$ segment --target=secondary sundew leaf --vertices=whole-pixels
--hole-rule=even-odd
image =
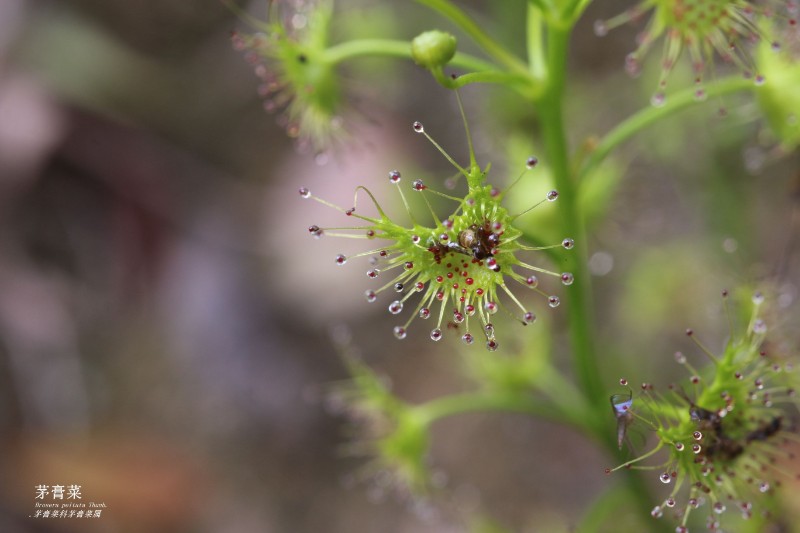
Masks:
[[[477,164],[468,131],[470,162],[466,167],[460,166],[426,133],[422,124],[416,121],[412,127],[417,133],[424,134],[467,180],[468,192],[462,199],[432,190],[419,179],[411,181],[410,193],[422,195],[431,212],[433,223],[426,226],[417,222],[411,213],[403,190],[401,172],[394,170],[388,173],[389,182],[397,187],[412,222],[409,228],[389,218],[371,192],[363,186],[357,188],[354,207],[346,209],[316,197],[305,187],[299,191],[302,198],[312,198],[362,222],[360,226],[328,228],[311,225],[308,233],[317,238],[327,235],[389,241],[388,243],[360,253],[353,257],[370,257],[373,263],[365,274],[371,279],[389,277],[379,288],[366,290],[367,302],[375,302],[382,292],[397,293],[387,310],[398,316],[409,307],[413,309],[406,321],[394,327],[395,338],[404,339],[415,319],[434,322],[429,335],[433,341],[440,341],[449,329],[456,330],[465,344],[473,344],[476,339],[475,323],[477,319],[488,350],[493,351],[499,347],[492,318],[502,308],[524,325],[533,323],[537,319],[512,289],[513,285],[521,285],[543,296],[551,308],[559,307],[559,296],[543,292],[539,287],[539,275],[558,277],[563,285],[571,285],[575,279],[570,272],[557,273],[527,262],[522,256],[524,252],[558,248],[571,249],[575,243],[570,237],[550,246],[531,247],[521,242],[521,233],[514,225],[515,219],[539,205],[557,200],[558,192],[550,190],[542,200],[523,212],[512,215],[501,204],[503,197],[539,161],[534,157],[527,158],[525,171],[504,192],[486,182],[488,166],[483,169]],[[427,198],[431,193],[446,198],[457,204],[455,210],[447,217],[439,218]],[[376,217],[362,215],[355,206],[359,190],[368,195],[378,212]],[[341,254],[334,259],[336,264],[343,265],[351,259]]]
[[[703,87],[704,77],[709,69],[712,73],[715,54],[724,61],[735,65],[748,77],[753,77],[756,84],[763,84],[765,79],[760,67],[747,49],[748,45],[763,39],[770,39],[759,29],[761,20],[778,17],[795,27],[798,7],[796,0],[643,0],[633,7],[608,20],[603,20],[595,22],[595,33],[602,37],[610,30],[624,24],[648,18],[647,26],[637,36],[638,48],[627,56],[625,63],[627,71],[634,76],[639,73],[642,61],[650,49],[663,36],[664,40],[658,89],[651,100],[654,106],[664,105],[667,80],[674,66],[686,49],[691,61],[696,83],[696,98],[702,100],[707,96]],[[774,49],[780,49],[780,42],[773,41]]]
[[[329,404],[350,420],[353,440],[343,450],[349,455],[370,458],[369,462],[357,474],[366,481],[375,480],[382,489],[391,489],[401,495],[426,493],[430,484],[428,460],[429,436],[426,421],[414,407],[404,402],[392,393],[388,380],[384,379],[353,355],[345,355],[344,360],[351,377],[335,387],[328,399]]]
[[[285,3],[278,3],[273,12],[273,21],[261,22],[243,13],[235,6],[228,4],[259,31],[252,33],[233,32],[232,37],[233,48],[244,52],[246,60],[252,65],[261,82],[258,88],[259,93],[264,99],[264,108],[269,112],[280,112],[279,123],[284,125],[289,136],[298,139],[301,148],[308,146],[321,153],[338,137],[343,135],[341,112],[343,101],[340,81],[334,64],[325,55],[328,44],[330,22],[333,14],[333,0],[293,2],[290,9]]]
[[[642,394],[628,403],[625,398],[612,399],[619,427],[621,413],[617,406],[626,406],[624,416],[653,430],[658,441],[653,448],[613,469],[607,469],[607,473],[624,468],[654,470],[661,482],[672,487],[668,496],[652,510],[652,515],[659,519],[666,513],[673,514],[680,524],[675,531],[688,532],[689,515],[697,508],[707,509],[707,528],[712,531],[718,531],[722,514],[730,508],[749,520],[758,510],[759,500],[770,495],[783,477],[792,475],[775,463],[789,455],[784,446],[799,439],[789,428],[788,415],[797,409],[792,365],[770,356],[764,349],[767,327],[759,312],[765,298],[758,292],[752,299],[753,310],[745,331],[736,330],[731,321],[731,337],[723,353],[717,356],[697,340],[692,330],[687,331],[709,363],[698,371],[681,352],[675,354],[676,361],[687,369],[691,375],[686,385],[670,385],[666,394],[658,393],[650,383],[642,384]],[[643,466],[645,460],[658,456],[660,451],[667,458],[659,464]]]

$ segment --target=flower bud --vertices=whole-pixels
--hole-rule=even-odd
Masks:
[[[411,51],[413,60],[419,65],[427,69],[431,69],[444,66],[452,59],[456,51],[456,38],[451,34],[437,30],[432,30],[423,33],[414,38],[411,45]]]

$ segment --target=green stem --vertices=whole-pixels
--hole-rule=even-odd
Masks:
[[[568,22],[570,26],[576,22],[591,2],[593,0],[571,0],[567,7],[563,12],[564,19]]]
[[[564,129],[563,102],[568,45],[570,30],[550,26],[547,37],[548,82],[538,110],[549,164],[552,170],[556,186],[559,191],[559,214],[562,221],[561,227],[565,237],[573,237],[576,243],[575,249],[565,255],[565,269],[573,273],[576,281],[566,289],[570,298],[566,306],[574,367],[578,381],[589,403],[595,407],[597,413],[606,412],[605,388],[602,383],[598,366],[592,331],[593,319],[590,302],[591,281],[587,267],[587,243],[583,220],[579,212],[577,186],[570,171],[567,141]],[[598,431],[603,418],[593,416],[590,424]]]
[[[669,98],[662,107],[648,107],[631,116],[605,135],[583,164],[579,176],[584,177],[593,171],[608,155],[617,146],[648,126],[668,116],[703,102],[695,99],[695,88],[690,88],[677,93]],[[706,93],[708,97],[716,97],[741,91],[757,89],[753,81],[738,77],[729,77],[706,86]]]
[[[526,73],[527,69],[524,63],[485,33],[482,28],[461,10],[448,0],[415,0],[419,3],[440,13],[458,26],[492,57],[511,70],[521,73]]]
[[[608,402],[599,369],[597,355],[593,342],[593,314],[590,301],[591,281],[587,267],[587,244],[584,223],[579,211],[577,194],[578,184],[570,171],[568,146],[564,129],[563,104],[568,46],[571,27],[549,26],[547,37],[547,51],[548,73],[547,87],[538,109],[547,154],[556,185],[560,191],[559,208],[563,231],[576,240],[576,248],[567,256],[566,267],[575,275],[575,282],[567,288],[569,298],[567,305],[569,334],[576,377],[588,403],[589,414],[579,421],[579,427],[588,432],[611,453],[615,455],[617,446],[608,422],[610,415]],[[626,486],[632,499],[636,501],[643,517],[647,517],[652,504],[649,491],[640,476],[634,472],[626,472]]]
[[[431,69],[431,73],[439,84],[449,89],[457,89],[470,84],[477,83],[492,83],[504,86],[516,90],[525,97],[534,98],[538,94],[539,86],[534,85],[530,76],[497,70],[476,72],[467,73],[453,78],[446,75],[441,67]]]
[[[411,46],[410,41],[381,39],[359,39],[347,41],[330,47],[325,51],[325,60],[331,64],[335,64],[355,57],[372,56],[386,56],[407,59],[411,59]],[[496,71],[497,67],[491,63],[467,54],[458,52],[449,64],[456,67],[474,71]]]
[[[547,66],[545,61],[544,48],[544,17],[540,7],[530,2],[527,9],[527,50],[529,66],[529,70],[534,79],[541,82],[546,78],[547,72]]]
[[[581,413],[565,413],[553,406],[545,403],[530,394],[512,394],[507,392],[493,391],[479,391],[451,395],[437,398],[426,403],[416,406],[425,422],[429,424],[436,420],[455,415],[468,413],[490,411],[512,412],[532,415],[561,423],[568,423],[579,428],[583,427]]]

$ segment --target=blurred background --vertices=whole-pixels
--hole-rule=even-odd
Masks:
[[[620,463],[568,428],[516,415],[467,415],[437,425],[430,457],[438,480],[451,491],[454,513],[415,507],[353,480],[361,461],[343,455],[343,420],[326,410],[326,394],[347,375],[330,338],[331,327],[347,326],[366,363],[391,379],[397,395],[414,403],[468,388],[453,339],[434,345],[412,327],[408,340],[396,342],[385,305],[368,306],[362,297],[368,281],[360,264],[334,267],[334,254],[359,250],[358,243],[309,239],[307,226],[341,224],[339,213],[298,197],[298,186],[346,207],[357,184],[368,185],[402,216],[385,178],[393,168],[440,186],[451,173],[446,161],[409,127],[417,119],[458,159],[468,153],[453,97],[407,61],[358,60],[344,70],[351,138],[320,158],[298,149],[274,115],[265,113],[252,69],[230,45],[231,30],[251,30],[218,0],[6,0],[0,4],[0,531],[219,532],[459,532],[484,516],[514,531],[566,531],[609,482],[602,469]],[[692,351],[681,332],[691,325],[716,352],[727,336],[719,290],[769,279],[777,297],[778,343],[796,355],[798,259],[797,241],[798,157],[777,152],[752,100],[731,98],[673,118],[628,144],[601,171],[585,205],[592,235],[587,247],[596,288],[597,328],[609,387],[624,373],[633,382],[682,378],[670,355],[676,350]],[[598,41],[591,29],[594,19],[612,16],[631,2],[591,7],[574,35],[568,107],[573,145],[579,146],[647,104],[657,76],[657,56],[638,81],[625,76],[622,59],[634,47],[635,29],[623,28]],[[507,92],[480,86],[462,91],[481,163],[491,162],[497,183],[516,176],[526,155],[536,153],[535,112]],[[458,31],[414,4],[338,1],[333,41],[356,35],[406,39],[430,28]],[[105,515],[93,521],[32,519],[36,485],[81,485],[84,502],[106,503]],[[524,1],[460,3],[511,49],[523,53]],[[568,357],[558,312],[544,323],[558,359]],[[267,3],[255,1],[248,11],[263,20]],[[688,85],[690,73],[678,70],[670,83]],[[545,161],[537,187],[548,188]],[[731,111],[724,120],[714,113],[721,104]]]

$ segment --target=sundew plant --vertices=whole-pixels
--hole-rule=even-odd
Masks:
[[[308,241],[294,261],[315,262],[319,269],[358,269],[366,273],[359,293],[341,292],[337,298],[352,299],[389,318],[380,341],[449,354],[448,365],[467,376],[471,386],[417,403],[402,398],[359,345],[358,324],[336,324],[331,343],[341,355],[351,378],[332,387],[330,401],[355,430],[342,447],[365,460],[357,476],[458,530],[697,531],[797,531],[790,510],[797,505],[797,390],[796,238],[791,176],[796,176],[800,82],[799,4],[792,0],[646,0],[635,2],[544,0],[496,2],[481,12],[468,2],[429,0],[364,7],[347,1],[272,1],[263,21],[232,5],[243,21],[232,42],[254,68],[265,106],[302,148],[298,157],[315,158],[331,182],[337,181],[336,153],[367,146],[370,128],[387,128],[441,159],[449,171],[426,171],[419,165],[388,160],[382,175],[365,177],[355,190],[331,197],[298,180],[291,198],[309,217],[306,227],[282,229]],[[600,481],[595,500],[548,527],[533,520],[510,525],[487,509],[464,511],[454,504],[441,472],[431,469],[437,421],[470,412],[506,412],[568,427],[607,458],[591,472],[563,472]],[[363,61],[386,70],[415,68],[427,82],[417,121],[379,126],[359,117],[357,100],[381,93],[374,85],[357,97],[360,75],[379,85],[361,65]],[[684,234],[701,224],[709,235],[703,243],[659,234],[626,191],[652,171],[655,195],[671,193],[698,212],[665,210],[655,224]],[[573,48],[618,54],[618,72],[608,80],[569,67]],[[358,251],[323,258],[313,244],[320,239],[362,244]],[[452,110],[450,133],[424,115],[433,107]],[[356,11],[383,22],[354,29],[349,20]],[[386,75],[386,94],[402,90],[403,76]],[[400,23],[404,9],[430,13]],[[324,225],[315,219],[338,211],[338,223]],[[627,118],[607,120],[616,105]],[[403,27],[396,32],[378,31],[387,23]],[[769,224],[759,223],[759,210],[769,212]],[[530,438],[542,441],[555,435],[544,431]]]

